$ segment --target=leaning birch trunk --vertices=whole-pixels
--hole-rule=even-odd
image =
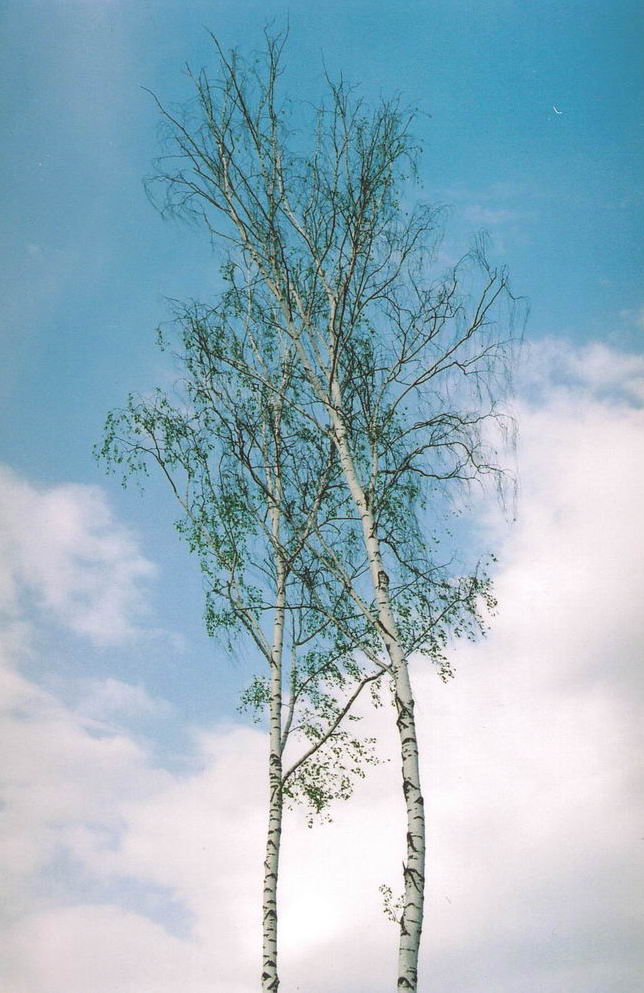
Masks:
[[[339,387],[336,383],[333,389],[335,409],[332,414],[338,449],[347,485],[360,515],[366,552],[368,557],[373,588],[378,607],[378,619],[382,637],[393,668],[397,722],[401,751],[403,790],[406,808],[407,827],[406,842],[406,861],[404,865],[404,904],[400,924],[397,990],[417,992],[418,961],[423,919],[425,873],[425,824],[424,803],[420,780],[418,746],[414,714],[414,699],[409,676],[407,660],[402,648],[389,597],[389,580],[384,568],[375,522],[364,491],[356,474],[342,417],[336,413],[341,408]]]
[[[271,675],[269,708],[270,718],[269,767],[269,812],[264,869],[263,904],[263,953],[261,982],[263,993],[277,993],[279,982],[277,963],[277,890],[282,824],[283,802],[282,747],[282,654],[284,631],[285,601],[285,574],[283,562],[278,559],[276,591],[276,605],[270,666]],[[278,528],[277,513],[274,509],[273,529]]]

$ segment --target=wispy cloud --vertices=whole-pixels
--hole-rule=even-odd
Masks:
[[[473,223],[488,226],[497,226],[522,223],[527,220],[529,220],[531,215],[525,211],[507,208],[487,206],[482,204],[471,204],[463,208],[463,215],[465,219]]]
[[[601,342],[591,342],[580,347],[552,338],[546,338],[526,350],[520,373],[521,386],[524,392],[539,398],[539,402],[543,403],[557,394],[560,400],[567,395],[578,401],[581,394],[601,400],[612,400],[623,404],[640,403],[644,400],[644,355],[615,349]]]
[[[623,309],[619,313],[619,317],[627,324],[637,327],[639,330],[644,331],[644,305],[638,308]]]

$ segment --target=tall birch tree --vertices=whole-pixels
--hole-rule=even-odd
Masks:
[[[121,468],[125,480],[155,464],[170,485],[182,511],[177,527],[199,558],[205,582],[207,628],[212,634],[223,630],[231,639],[241,626],[266,663],[266,675],[257,675],[243,695],[242,705],[257,715],[267,710],[269,738],[268,772],[269,802],[264,867],[262,989],[274,993],[278,988],[277,897],[284,800],[304,801],[315,815],[325,811],[334,798],[349,798],[354,781],[374,759],[372,741],[347,730],[353,704],[368,685],[374,692],[386,669],[346,590],[332,580],[308,545],[313,534],[342,557],[350,574],[355,556],[346,544],[339,550],[336,523],[346,501],[337,484],[340,469],[334,448],[321,436],[310,431],[310,417],[302,417],[295,399],[300,378],[292,346],[276,335],[266,314],[258,315],[246,285],[243,293],[233,264],[222,270],[227,289],[216,309],[191,304],[178,309],[179,349],[177,356],[182,374],[173,397],[158,389],[149,397],[130,397],[125,409],[109,414],[101,455],[112,469]]]
[[[431,537],[440,529],[445,503],[477,481],[501,476],[490,427],[504,423],[501,407],[510,356],[515,305],[505,271],[489,265],[482,241],[445,272],[437,273],[436,260],[443,220],[442,212],[415,200],[409,182],[415,174],[417,154],[411,131],[414,118],[397,100],[367,107],[344,82],[327,81],[327,96],[304,133],[295,126],[302,120],[278,94],[284,37],[267,37],[265,56],[246,63],[237,53],[226,54],[215,39],[218,75],[211,79],[205,71],[193,77],[197,104],[183,117],[161,108],[167,128],[168,154],[158,169],[166,209],[194,215],[206,224],[214,240],[229,245],[256,311],[283,343],[298,370],[298,394],[292,399],[311,435],[328,443],[338,463],[346,503],[332,543],[325,527],[312,526],[305,543],[309,552],[352,603],[370,639],[376,639],[393,688],[400,748],[406,821],[402,909],[399,919],[398,990],[417,990],[425,885],[425,819],[409,659],[414,651],[436,662],[444,678],[451,672],[445,648],[451,634],[474,636],[484,628],[486,609],[494,605],[488,578],[482,567],[460,572],[441,559]],[[363,567],[348,569],[337,536],[350,548],[362,548]]]

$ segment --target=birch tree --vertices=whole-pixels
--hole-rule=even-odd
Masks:
[[[432,538],[441,528],[445,506],[474,483],[501,477],[490,427],[504,424],[501,408],[510,356],[515,305],[504,269],[490,266],[481,241],[457,262],[439,273],[436,262],[443,221],[442,212],[417,201],[411,186],[418,158],[412,135],[414,116],[397,101],[382,101],[371,109],[343,82],[327,81],[327,98],[302,131],[302,115],[278,95],[284,38],[267,37],[265,56],[248,62],[215,44],[218,71],[213,79],[204,71],[193,77],[197,103],[186,116],[161,109],[167,128],[168,154],[158,167],[164,207],[203,220],[215,242],[226,245],[239,266],[254,309],[283,343],[298,371],[298,392],[293,402],[311,435],[328,443],[339,466],[346,504],[333,544],[326,528],[311,527],[304,544],[352,604],[370,640],[376,638],[393,690],[399,736],[406,821],[402,909],[399,920],[398,990],[416,990],[425,891],[425,820],[409,659],[413,651],[435,662],[444,678],[451,673],[445,645],[452,634],[474,637],[484,628],[486,611],[494,602],[484,568],[456,569],[437,552]],[[348,546],[362,548],[363,566],[348,569],[337,536]]]
[[[278,990],[277,897],[284,800],[305,801],[314,815],[323,813],[334,798],[349,798],[354,781],[374,759],[372,742],[346,730],[354,702],[368,685],[374,692],[386,668],[345,589],[332,582],[308,543],[314,534],[339,556],[336,521],[345,498],[338,486],[339,464],[333,447],[320,434],[313,434],[294,401],[299,377],[291,345],[276,337],[266,316],[255,313],[252,295],[241,292],[233,265],[226,265],[222,275],[228,287],[216,309],[191,304],[178,309],[180,381],[173,397],[158,389],[149,397],[130,397],[126,408],[109,415],[101,454],[111,468],[122,468],[125,480],[153,465],[160,469],[182,509],[177,527],[199,558],[205,582],[207,628],[211,634],[223,631],[233,638],[240,627],[246,631],[267,666],[267,675],[256,676],[242,697],[242,706],[256,715],[267,709],[269,737],[269,807],[264,866],[262,990]],[[352,551],[345,545],[342,550],[345,567],[351,572]]]

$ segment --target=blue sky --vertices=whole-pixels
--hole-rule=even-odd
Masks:
[[[181,66],[207,64],[212,53],[205,24],[218,33],[225,44],[257,45],[267,18],[283,24],[286,8],[270,4],[157,4],[79,1],[4,5],[4,33],[10,58],[5,60],[3,90],[13,96],[5,105],[4,188],[12,191],[5,230],[8,325],[12,351],[2,375],[10,398],[11,456],[48,479],[62,479],[84,467],[104,409],[149,376],[155,357],[151,329],[168,313],[162,297],[204,294],[212,287],[216,268],[200,233],[160,221],[142,193],[141,182],[157,149],[155,109],[144,85],[169,102],[184,100],[191,92]],[[399,91],[431,118],[419,118],[418,131],[426,146],[422,178],[426,197],[453,206],[450,236],[456,246],[467,244],[467,234],[483,226],[494,236],[498,255],[510,261],[515,287],[531,299],[533,336],[556,332],[578,340],[598,336],[633,345],[637,331],[627,313],[637,311],[642,255],[636,235],[641,204],[638,173],[643,135],[636,94],[642,83],[636,3],[350,4],[292,6],[286,88],[314,100],[321,90],[321,62],[361,84],[367,97]],[[75,384],[61,398],[60,382]]]
[[[422,111],[417,130],[426,147],[423,163],[423,194],[452,208],[446,248],[460,254],[478,228],[490,231],[496,257],[510,263],[515,290],[531,300],[531,337],[555,334],[579,342],[597,337],[624,347],[639,346],[638,314],[642,255],[636,233],[642,208],[637,169],[643,134],[635,95],[641,80],[636,4],[568,3],[301,4],[288,8],[271,4],[76,2],[5,4],[4,30],[9,58],[5,61],[3,91],[13,95],[6,105],[3,187],[11,192],[4,230],[7,286],[3,293],[8,352],[0,377],[7,405],[2,442],[6,460],[36,482],[104,481],[88,455],[100,433],[104,413],[132,391],[156,384],[163,368],[154,343],[154,327],[168,316],[167,297],[207,297],[216,283],[216,263],[200,231],[160,220],[144,195],[141,184],[158,149],[156,112],[146,86],[170,103],[188,99],[191,90],[182,67],[207,65],[212,53],[206,25],[228,45],[257,46],[266,20],[284,23],[288,11],[291,33],[285,89],[315,101],[321,91],[321,64],[360,83],[367,98],[398,91]],[[116,506],[151,533],[151,540],[173,570],[193,571],[166,537],[171,508],[161,492],[153,492],[154,505],[165,507],[152,530],[147,503],[113,494]],[[163,613],[199,637],[198,582],[186,578],[186,588],[163,600]],[[221,696],[227,710],[233,696]]]
[[[577,858],[577,909],[566,917],[578,984],[564,970],[562,948],[548,947],[555,963],[549,979],[516,934],[487,932],[475,915],[481,890],[469,892],[467,912],[441,925],[445,944],[436,968],[452,993],[549,993],[564,987],[586,993],[631,993],[629,958],[611,987],[612,958],[589,967],[586,947],[603,931],[585,905],[592,856],[605,865],[606,901],[618,915],[627,898],[609,887],[626,869],[608,844],[608,801],[626,810],[632,784],[614,780],[589,741],[595,717],[613,734],[606,751],[631,774],[635,751],[628,727],[641,575],[631,557],[640,511],[632,453],[641,434],[644,314],[641,238],[642,212],[642,14],[636,2],[453,2],[219,3],[117,0],[8,0],[0,6],[5,53],[2,69],[4,154],[0,166],[7,203],[3,224],[0,478],[5,515],[0,580],[8,700],[27,709],[30,729],[60,728],[60,743],[43,780],[43,764],[17,763],[36,792],[58,797],[68,762],[76,763],[79,791],[106,779],[85,821],[80,801],[15,809],[16,903],[10,917],[12,993],[164,992],[161,977],[135,972],[146,948],[193,977],[186,993],[253,989],[253,945],[236,949],[245,966],[232,982],[199,942],[213,916],[197,888],[205,870],[190,860],[165,873],[151,869],[141,854],[153,814],[184,802],[196,825],[208,822],[198,789],[230,788],[229,809],[239,810],[233,742],[248,748],[249,781],[261,783],[261,736],[237,724],[236,699],[248,668],[244,650],[231,662],[201,631],[201,579],[171,528],[174,509],[162,486],[152,482],[142,496],[104,477],[90,455],[108,408],[168,377],[167,366],[156,350],[154,328],[168,316],[167,298],[208,297],[217,285],[217,262],[200,230],[159,218],[141,185],[157,150],[157,113],[145,86],[171,105],[191,96],[183,64],[198,68],[212,61],[208,27],[228,46],[255,47],[268,20],[290,24],[285,91],[315,102],[322,89],[322,65],[360,84],[367,99],[397,92],[420,109],[416,132],[423,143],[422,195],[450,207],[445,252],[459,253],[481,227],[489,231],[493,256],[509,264],[514,289],[530,300],[527,361],[519,377],[522,489],[518,525],[511,530],[489,509],[478,508],[477,530],[502,553],[498,582],[507,599],[497,641],[464,655],[461,685],[447,705],[434,685],[421,686],[437,708],[451,769],[463,768],[493,830],[494,818],[480,785],[491,774],[463,756],[489,746],[509,820],[525,826],[531,791],[510,785],[520,775],[502,742],[532,765],[552,818],[533,845],[543,863],[589,815],[605,827],[587,841],[588,864]],[[56,924],[73,950],[92,941],[95,932],[132,936],[130,971],[102,985],[86,971],[72,975],[48,948],[45,934]],[[349,925],[341,913],[327,938],[318,912],[319,941],[298,954],[298,912],[287,915],[286,945],[293,977],[326,958],[324,940],[343,958]],[[513,708],[527,719],[533,695],[545,713],[558,700],[554,734],[571,766],[552,787],[561,758],[541,751],[509,716]],[[458,970],[445,948],[482,930],[480,952],[492,971],[486,985]],[[454,841],[440,808],[435,817],[458,888],[462,859],[476,859],[475,831]],[[356,816],[387,815],[387,781],[376,779],[355,807]],[[467,795],[438,778],[435,789],[453,818],[467,826]],[[494,646],[505,651],[504,678],[515,691],[482,685],[478,668],[493,664]],[[322,844],[333,866],[335,838],[350,836],[356,824],[346,812]],[[488,740],[472,689],[491,715],[502,713],[498,740]],[[521,877],[521,891],[568,907],[570,896],[543,896],[545,883]],[[503,887],[501,857],[480,870],[480,886]],[[36,745],[8,719],[9,746],[36,755]],[[309,835],[294,827],[293,852],[312,859]],[[224,847],[230,843],[227,809],[213,815]],[[223,887],[207,891],[215,902],[228,894],[225,867],[213,856]],[[585,767],[606,790],[593,808]],[[284,892],[306,901],[294,867]],[[612,945],[626,949],[628,925],[617,922]],[[29,940],[39,951],[30,967],[19,954]],[[589,610],[593,615],[593,651],[582,634]],[[263,817],[260,806],[248,811],[249,834]],[[368,901],[371,868],[357,872]],[[517,921],[535,924],[518,897]],[[195,920],[193,959],[183,943]],[[242,884],[254,907],[252,871]],[[322,904],[334,894],[318,877]],[[480,736],[468,741],[458,715]],[[35,824],[23,848],[16,839]],[[363,990],[356,970],[349,989]],[[553,650],[541,659],[540,641]]]

